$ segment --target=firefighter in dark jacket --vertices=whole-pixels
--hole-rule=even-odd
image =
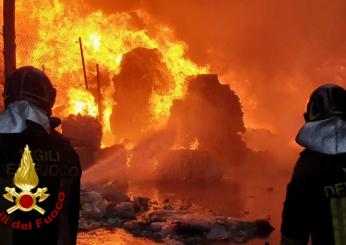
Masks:
[[[6,81],[4,92],[5,111],[0,114],[0,245],[22,245],[26,244],[41,245],[75,245],[77,235],[80,199],[79,195],[81,170],[78,157],[68,141],[54,129],[60,124],[60,120],[51,116],[51,110],[55,102],[56,92],[49,79],[43,72],[33,67],[26,66],[16,70]]]
[[[287,188],[287,194],[283,211],[283,218],[281,228],[282,237],[281,242],[282,245],[307,245],[310,238],[313,245],[346,245],[346,91],[341,87],[334,85],[323,85],[315,90],[312,94],[307,106],[307,111],[304,115],[306,123],[299,132],[296,139],[297,143],[305,148],[301,153],[298,161],[295,167],[292,178]]]

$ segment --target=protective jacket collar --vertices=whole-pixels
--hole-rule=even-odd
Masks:
[[[322,120],[311,122],[306,123],[300,130],[296,138],[296,142],[300,145],[306,148],[316,152],[332,155],[346,153],[346,122],[339,116],[334,116],[324,120]]]
[[[48,116],[41,110],[37,106],[27,101],[23,100],[12,103],[8,106],[4,112],[0,113],[0,133],[4,134],[5,133],[22,133],[27,127],[26,121],[29,120],[42,126],[49,135],[51,131],[50,121]]]

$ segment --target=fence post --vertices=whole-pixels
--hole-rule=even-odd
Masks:
[[[97,84],[98,100],[98,104],[99,116],[99,120],[102,121],[102,107],[101,103],[102,98],[100,86],[100,79],[99,64],[96,64],[97,78]]]
[[[86,90],[90,89],[88,87],[88,85],[87,76],[85,63],[84,54],[82,40],[80,36],[79,38],[79,42],[81,55],[83,70],[85,85]]]
[[[16,67],[16,55],[15,32],[15,0],[3,0],[3,32],[4,54],[4,82],[6,82],[6,80],[9,76],[9,75],[15,71]]]

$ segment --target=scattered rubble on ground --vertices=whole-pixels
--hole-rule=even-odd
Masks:
[[[207,211],[202,208],[184,201],[172,203],[168,198],[162,204],[144,197],[130,197],[123,199],[126,201],[118,200],[110,201],[105,198],[99,192],[82,190],[81,195],[80,230],[88,231],[103,227],[110,228],[123,228],[127,231],[135,236],[144,237],[166,244],[174,245],[187,244],[205,244],[226,241],[241,243],[257,238],[263,238],[269,236],[274,229],[271,225],[268,220],[245,221],[223,216],[217,216],[210,211]]]

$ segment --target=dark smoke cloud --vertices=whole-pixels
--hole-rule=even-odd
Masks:
[[[189,46],[188,55],[197,63],[211,65],[212,71],[218,73],[224,82],[228,82],[238,94],[244,107],[246,124],[250,127],[266,127],[281,136],[286,141],[292,141],[298,128],[303,122],[302,115],[307,98],[313,89],[318,85],[325,82],[333,82],[344,85],[344,59],[346,52],[346,1],[340,0],[331,1],[323,0],[308,1],[294,0],[219,0],[215,1],[205,0],[177,0],[173,1],[147,0],[137,0],[133,1],[121,0],[115,1],[97,0],[87,0],[96,8],[100,8],[109,13],[120,11],[130,11],[138,9],[144,9],[160,22],[172,27],[178,39],[184,40]]]

